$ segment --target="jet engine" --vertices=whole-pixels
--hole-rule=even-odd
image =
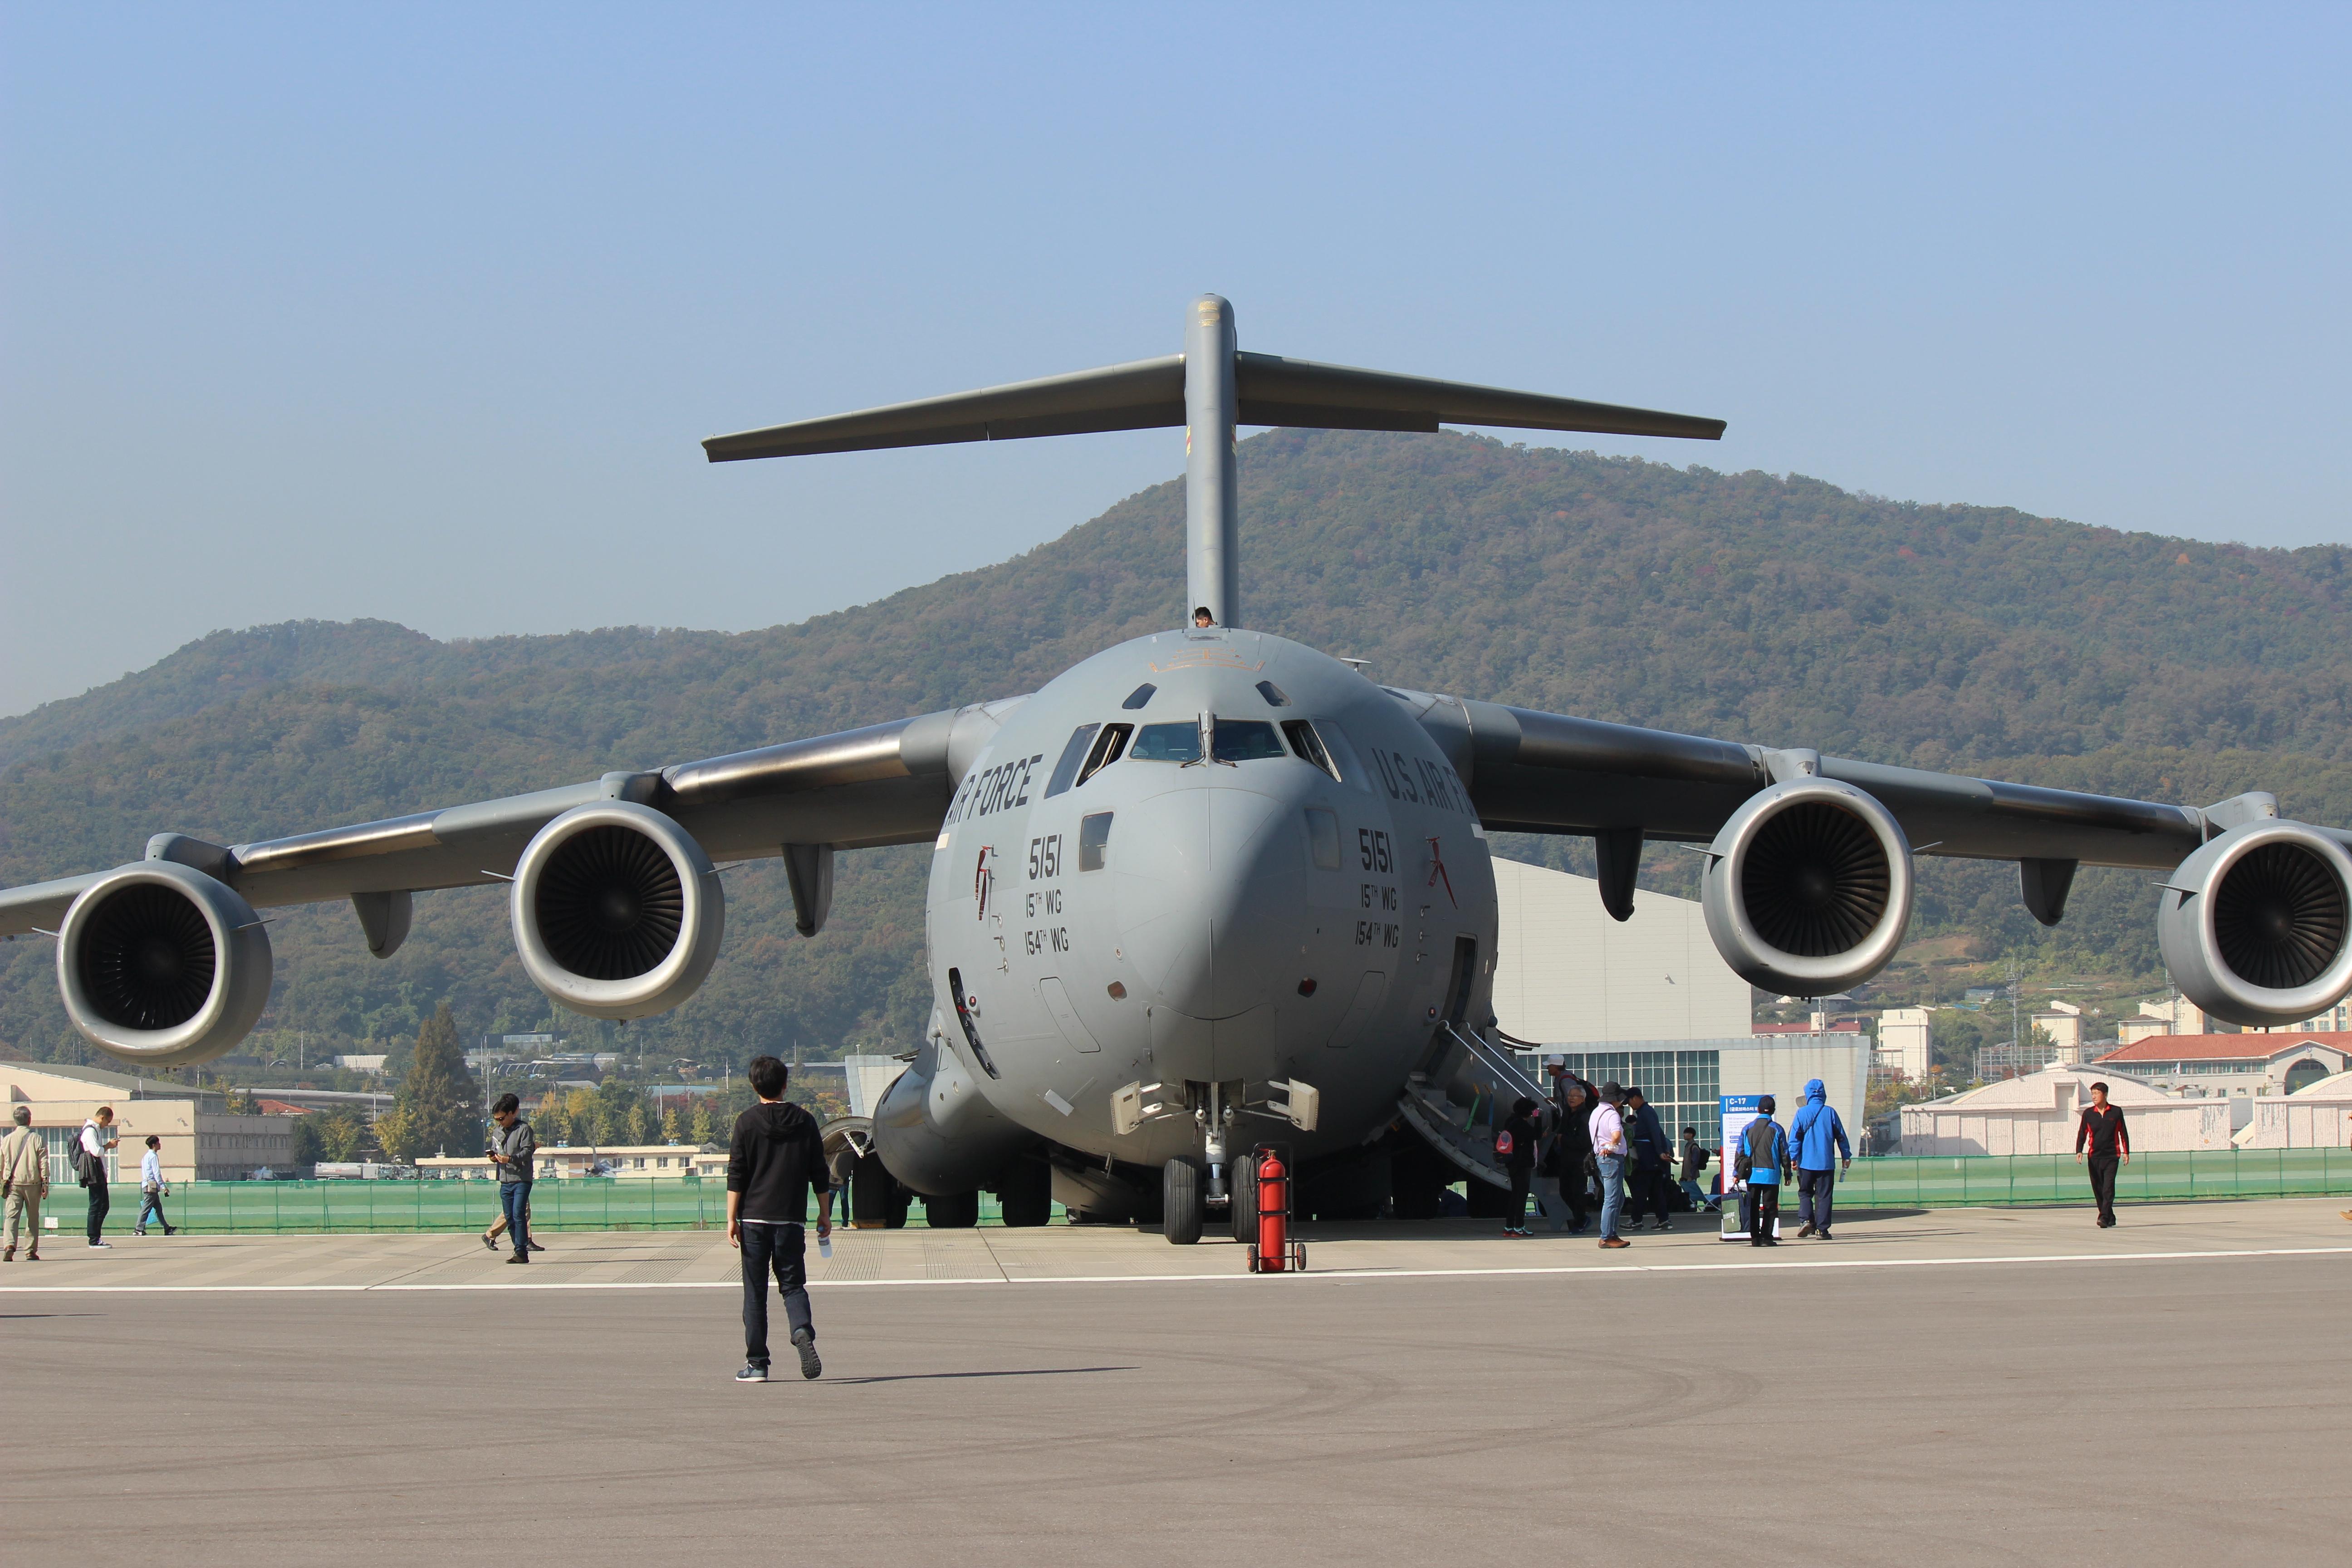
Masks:
[[[228,1052],[250,1031],[268,1001],[274,962],[266,928],[246,900],[225,883],[175,861],[150,860],[119,867],[79,894],[68,909],[58,935],[55,957],[65,1011],[84,1037],[113,1056],[144,1066],[169,1068],[209,1061]]]
[[[1760,791],[1734,812],[1710,846],[1701,900],[1710,938],[1728,965],[1749,983],[1777,993],[1820,996],[1845,989],[1875,974],[1895,956],[1906,931],[1914,899],[1909,845],[1899,824],[1878,800],[1843,783],[1815,777],[1786,781]]]
[[[556,1002],[583,1015],[621,1021],[663,1012],[688,999],[704,981],[718,953],[723,931],[724,897],[718,875],[702,847],[672,818],[638,804],[613,801],[576,807],[550,821],[524,849],[511,888],[510,916],[519,955],[530,979]]]
[[[2352,987],[2352,858],[2334,839],[2299,822],[2268,819],[2242,824],[2194,850],[2164,884],[2158,920],[2160,952],[2180,993],[2208,1013],[2244,1026],[2290,1025],[2327,1010]]]

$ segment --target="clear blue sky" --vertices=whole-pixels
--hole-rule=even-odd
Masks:
[[[16,0],[0,24],[0,713],[82,690],[211,629],[299,617],[386,616],[444,637],[630,623],[743,628],[803,617],[1030,548],[1181,467],[1178,431],[707,468],[702,435],[1178,349],[1183,302],[1212,288],[1234,299],[1245,347],[1716,416],[1731,422],[1722,445],[1567,440],[1730,469],[1794,470],[1896,498],[1998,503],[2113,526],[2280,544],[2347,539],[2351,9],[2244,7],[904,6],[34,6]]]

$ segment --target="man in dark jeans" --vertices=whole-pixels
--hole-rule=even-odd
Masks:
[[[2096,1226],[2103,1228],[2115,1226],[2114,1194],[2118,1164],[2130,1163],[2129,1139],[2121,1110],[2108,1102],[2108,1087],[2104,1081],[2091,1084],[2092,1103],[2083,1110],[2078,1130],[2076,1151],[2078,1163],[2086,1162],[2097,1208]]]
[[[1655,1230],[1670,1230],[1668,1142],[1659,1113],[1648,1103],[1642,1090],[1637,1088],[1627,1090],[1624,1120],[1633,1154],[1629,1168],[1632,1194],[1628,1218],[1636,1227],[1644,1213],[1654,1214]]]
[[[509,1264],[526,1264],[530,1261],[529,1204],[535,1166],[536,1137],[530,1124],[520,1118],[518,1096],[509,1092],[499,1097],[491,1109],[495,1128],[489,1142],[489,1157],[499,1174],[501,1205],[513,1250]]]
[[[782,1100],[789,1075],[782,1061],[765,1054],[751,1060],[745,1075],[761,1101],[739,1116],[732,1131],[728,1169],[728,1231],[730,1243],[740,1248],[746,1364],[735,1376],[739,1383],[765,1383],[770,1367],[766,1282],[772,1270],[780,1289],[803,1377],[814,1380],[822,1373],[805,1283],[803,1226],[812,1190],[819,1196],[818,1236],[830,1237],[833,1196],[821,1131],[807,1111]]]

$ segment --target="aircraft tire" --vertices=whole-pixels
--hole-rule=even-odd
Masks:
[[[887,1228],[891,1223],[898,1184],[877,1154],[870,1152],[856,1158],[849,1170],[846,1211],[851,1229]]]
[[[1233,1236],[1237,1242],[1247,1244],[1256,1240],[1258,1226],[1257,1159],[1255,1153],[1244,1153],[1233,1162],[1228,1173],[1231,1200],[1229,1206]]]
[[[1163,1168],[1163,1235],[1173,1245],[1195,1245],[1202,1237],[1205,1216],[1201,1167],[1190,1158],[1171,1159]]]
[[[952,1229],[971,1228],[978,1224],[981,1194],[975,1190],[942,1196],[926,1196],[924,1200],[928,1225],[932,1229]]]
[[[1052,1211],[1052,1168],[1041,1159],[1025,1159],[1017,1163],[1007,1175],[999,1194],[1003,1225],[1009,1227],[1034,1227],[1049,1224]]]

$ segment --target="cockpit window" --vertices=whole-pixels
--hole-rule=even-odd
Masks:
[[[1145,724],[1137,732],[1129,754],[1137,761],[1180,763],[1193,763],[1201,760],[1198,725],[1194,722]]]
[[[1285,752],[1271,723],[1259,721],[1227,721],[1220,719],[1213,729],[1213,753],[1215,761],[1231,763],[1282,757]]]
[[[1256,682],[1255,689],[1271,707],[1282,707],[1290,705],[1289,700],[1285,692],[1271,680]]]
[[[1076,728],[1066,743],[1054,770],[1045,793],[1045,798],[1051,798],[1068,790],[1076,781],[1078,770],[1086,757],[1094,736],[1100,727],[1097,723],[1088,723]]]
[[[1145,707],[1156,691],[1156,685],[1148,682],[1139,686],[1123,701],[1122,706],[1124,710],[1139,710]]]
[[[1104,725],[1076,779],[1076,784],[1082,785],[1104,766],[1119,759],[1134,729],[1130,724],[1117,723]]]
[[[1299,758],[1338,780],[1339,773],[1311,722],[1304,720],[1285,721],[1282,729],[1293,750]]]
[[[1264,721],[1216,720],[1213,729],[1213,760],[1222,763],[1283,757],[1286,753],[1273,725]],[[1198,721],[1188,723],[1163,723],[1144,725],[1137,731],[1130,753],[1138,761],[1191,763],[1202,761]]]

